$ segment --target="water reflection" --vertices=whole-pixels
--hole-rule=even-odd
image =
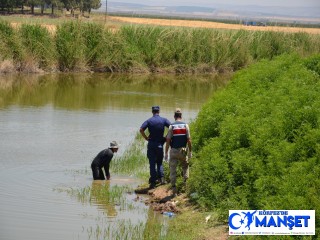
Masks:
[[[113,217],[117,216],[117,212],[115,208],[115,204],[110,196],[111,192],[110,191],[110,181],[107,181],[97,180],[92,182],[92,184],[90,194],[90,202],[98,206],[98,208],[104,211],[108,217]]]
[[[215,90],[225,84],[229,76],[213,75],[194,76],[190,75],[134,75],[98,74],[56,74],[21,76],[23,75],[6,75],[0,77],[0,107],[3,108],[13,105],[28,106],[33,106],[37,107],[51,104],[55,107],[71,110],[84,109],[90,110],[117,109],[144,109],[154,104],[167,106],[170,105],[178,105],[182,108],[193,109],[199,107],[210,95]]]

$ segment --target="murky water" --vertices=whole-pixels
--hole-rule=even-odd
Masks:
[[[188,121],[194,118],[202,105],[215,90],[225,84],[226,78],[207,76],[198,77],[147,76],[138,76],[94,74],[58,75],[10,75],[0,76],[0,239],[13,240],[22,239],[26,240],[75,239],[121,239],[124,226],[132,226],[131,233],[127,238],[138,238],[146,225],[151,224],[155,216],[131,191],[141,180],[126,176],[113,176],[110,182],[96,182],[92,180],[90,165],[92,158],[101,150],[107,147],[110,141],[116,140],[122,145],[117,155],[121,157],[127,146],[134,138],[142,122],[151,116],[151,105],[161,105],[161,115],[173,121],[173,112],[176,107],[182,108],[184,120]],[[110,194],[110,201],[101,200],[101,194]],[[160,235],[164,229],[159,229]]]

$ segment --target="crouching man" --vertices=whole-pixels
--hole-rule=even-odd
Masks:
[[[116,141],[112,141],[109,148],[105,149],[98,153],[98,154],[93,160],[91,166],[93,177],[94,180],[105,180],[105,177],[102,169],[103,167],[108,181],[110,178],[109,166],[115,152],[117,152],[119,147]]]

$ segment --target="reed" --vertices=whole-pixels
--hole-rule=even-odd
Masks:
[[[113,31],[97,23],[89,23],[78,21],[70,21],[59,24],[53,37],[39,25],[33,25],[23,24],[21,28],[12,28],[6,21],[0,21],[0,40],[4,43],[0,46],[1,60],[13,60],[17,68],[30,58],[39,63],[39,67],[45,69],[55,69],[56,62],[60,71],[149,72],[190,72],[194,73],[230,71],[236,71],[262,59],[272,59],[277,56],[284,54],[296,53],[302,56],[307,56],[320,52],[320,35],[316,34],[266,31],[224,30],[197,28],[168,27],[133,25],[125,25],[118,29]]]
[[[127,175],[139,177],[144,178],[146,177],[148,173],[148,169],[149,165],[148,160],[146,156],[146,150],[145,141],[140,134],[141,133],[137,133],[134,140],[133,141],[130,145],[128,149],[126,150],[122,156],[113,160],[111,166],[111,170],[116,173],[127,174]]]
[[[56,53],[55,48],[51,34],[49,33],[47,29],[39,25],[31,25],[23,24],[19,29],[19,36],[21,40],[22,45],[28,54],[32,56],[37,63],[40,68],[45,69],[49,69],[56,65]]]
[[[25,57],[25,50],[22,46],[21,41],[22,40],[18,37],[17,32],[8,22],[1,20],[0,21],[0,43],[1,41],[0,48],[0,59],[1,61],[5,60],[14,61],[14,62],[16,69],[19,69]]]
[[[85,48],[85,44],[82,32],[83,30],[81,22],[66,22],[61,25],[59,25],[56,32],[55,41],[58,58],[59,67],[61,71],[70,71],[77,70],[81,71],[86,70]]]

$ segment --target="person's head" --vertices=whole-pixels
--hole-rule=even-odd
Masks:
[[[112,141],[110,144],[109,148],[114,152],[117,152],[119,147],[119,146],[116,141]]]
[[[175,112],[174,113],[174,118],[177,119],[181,119],[182,117],[182,113],[180,108],[176,108]]]
[[[158,106],[152,106],[152,113],[155,114],[159,114],[160,111],[160,107]]]

